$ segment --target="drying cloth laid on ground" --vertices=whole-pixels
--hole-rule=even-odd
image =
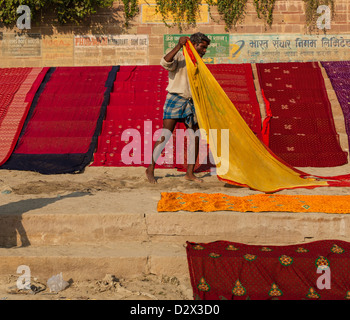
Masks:
[[[231,101],[244,120],[259,139],[262,139],[262,132],[260,108],[256,95],[253,76],[252,68],[251,64],[219,64],[217,65],[207,65],[207,67]]]
[[[264,122],[263,131],[269,136],[264,141],[275,154],[291,165],[297,167],[333,167],[347,164],[347,153],[342,151],[339,141],[339,137],[336,131],[330,102],[327,94],[321,69],[317,62],[302,62],[300,63],[261,63],[257,64],[259,80],[266,106],[267,117]]]
[[[98,145],[92,166],[112,166],[116,167],[131,166],[148,166],[151,160],[154,143],[159,138],[162,131],[164,106],[167,94],[166,88],[168,84],[168,72],[160,66],[121,66],[114,84],[106,114],[106,118],[103,122],[103,128],[98,140]],[[187,153],[185,133],[185,127],[183,123],[178,123],[170,140],[163,151],[155,168],[176,168],[180,171],[186,170]],[[196,171],[205,171],[209,168],[204,165],[196,165]],[[180,137],[184,142],[183,148],[176,148]],[[207,150],[207,144],[200,146]]]
[[[191,44],[189,41],[185,50],[186,63],[198,121],[200,128],[210,133],[210,129],[217,134],[208,135],[208,140],[217,168],[217,175],[220,180],[235,185],[245,186],[265,192],[273,192],[278,190],[303,187],[308,188],[323,186],[329,186],[330,182],[318,180],[290,166],[277,156],[257,138],[247,125],[223,90],[211,74]],[[336,178],[333,185],[350,186],[349,180],[339,182]]]
[[[330,62],[321,62],[326,71],[335,92],[343,112],[345,123],[346,132],[348,136],[349,146],[350,144],[350,75],[350,61],[334,61]]]
[[[348,266],[350,262],[350,243],[338,240],[325,240],[301,244],[281,246],[261,245],[249,245],[235,242],[219,241],[211,243],[194,243],[188,242],[186,247],[190,277],[195,300],[346,300],[350,299],[350,279]]]
[[[177,192],[171,193],[161,193],[161,199],[158,203],[157,208],[158,212],[170,212],[183,211],[196,212],[200,211],[205,212],[223,211],[246,212],[318,212],[323,213],[346,214],[350,213],[350,196],[344,196],[336,195],[332,196],[324,195],[281,195],[257,194],[243,197],[231,196],[219,193],[208,194],[202,193],[197,193],[189,194]]]
[[[153,140],[158,138],[161,132],[163,115],[163,108],[167,92],[166,89],[168,82],[168,72],[160,66],[121,66],[114,83],[101,134],[98,140],[98,145],[92,166],[114,166],[118,167],[129,166],[146,166],[151,162]],[[167,158],[161,158],[166,162],[156,167],[164,167],[173,168],[173,151],[167,154]]]
[[[149,155],[162,127],[163,109],[167,93],[166,88],[168,84],[168,72],[160,66],[121,66],[116,79],[105,119],[92,166],[147,166],[150,160]],[[261,138],[261,119],[259,106],[256,98],[251,66],[246,64],[237,66],[229,65],[210,65],[210,69],[214,71],[214,75],[222,84],[231,100],[237,103],[239,110],[251,128],[257,136]],[[187,139],[183,135],[186,129],[184,123],[178,123],[171,139],[162,155],[162,164],[157,165],[158,168],[175,168],[181,171],[186,171],[187,165]],[[209,171],[209,169],[216,166],[211,162],[207,143],[202,140],[200,146],[200,153],[195,168],[195,172]],[[132,145],[129,136],[133,133],[137,134],[137,130],[140,134]],[[176,142],[183,141],[182,145]],[[125,138],[121,139],[124,132]]]
[[[80,172],[90,163],[95,149],[109,99],[109,94],[119,67],[60,67],[49,69],[35,97],[16,147],[8,162],[1,168],[6,169],[36,171],[45,174],[55,174]]]
[[[10,156],[16,144],[23,125],[29,110],[36,91],[37,91],[48,69],[49,68],[5,68],[0,70],[0,138],[0,166],[6,162]]]

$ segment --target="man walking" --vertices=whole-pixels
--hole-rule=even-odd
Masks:
[[[187,41],[191,41],[195,49],[202,58],[205,54],[207,49],[210,44],[210,38],[199,32],[188,37],[184,36],[180,38],[177,45],[161,59],[161,64],[165,69],[169,71],[169,84],[167,88],[168,92],[164,108],[163,121],[163,133],[161,139],[156,142],[153,151],[152,162],[146,170],[146,175],[149,182],[155,184],[156,180],[154,176],[155,164],[162,151],[161,147],[164,146],[170,137],[167,132],[173,133],[175,127],[178,122],[184,123],[187,129],[198,130],[198,124],[195,113],[187,71],[185,58],[182,52],[180,51]],[[192,164],[188,164],[185,179],[190,181],[203,182],[194,175],[195,162]],[[189,146],[195,154],[195,160],[197,159],[199,150],[199,137],[196,135],[194,144]]]

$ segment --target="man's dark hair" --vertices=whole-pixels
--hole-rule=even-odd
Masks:
[[[197,44],[197,45],[201,43],[202,41],[206,41],[208,44],[209,46],[211,41],[205,34],[198,32],[196,33],[195,33],[190,36],[190,40],[193,44]]]

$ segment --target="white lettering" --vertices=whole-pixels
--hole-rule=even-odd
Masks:
[[[31,29],[31,12],[30,8],[26,5],[20,5],[17,9],[17,14],[22,14],[17,20],[17,28],[22,29],[20,30],[27,29]]]
[[[30,283],[31,278],[31,274],[30,269],[28,266],[24,265],[20,265],[17,269],[17,272],[18,274],[23,273],[17,280],[17,288],[20,290],[26,289],[28,290],[30,289],[31,281]]]
[[[318,267],[317,269],[317,273],[319,274],[324,272],[317,280],[317,288],[321,290],[326,289],[331,289],[331,272],[329,267],[328,266],[326,267]]]
[[[322,15],[317,19],[317,28],[322,30],[323,29],[331,29],[331,9],[328,7],[330,6],[322,5],[317,8],[317,13]]]

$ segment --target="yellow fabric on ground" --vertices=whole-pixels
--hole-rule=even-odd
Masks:
[[[188,42],[190,48],[197,61],[196,66],[192,61],[188,51],[184,45],[184,50],[191,89],[198,121],[200,128],[205,130],[207,134],[207,139],[216,164],[218,177],[228,183],[248,186],[253,189],[265,192],[273,192],[282,189],[305,187],[327,186],[327,181],[318,181],[312,178],[303,178],[298,171],[284,164],[255,136],[211,73],[206,66],[190,42]],[[229,129],[228,136],[221,139],[222,129]],[[216,129],[217,133],[217,140],[215,135],[210,135],[209,129]],[[221,142],[224,144],[221,149]]]
[[[219,211],[252,212],[312,212],[335,213],[340,213],[345,214],[350,213],[350,196],[305,195],[283,195],[257,194],[249,196],[240,197],[227,195],[218,193],[212,194],[196,193],[192,194],[188,194],[177,192],[172,193],[161,193],[161,199],[158,204],[158,212],[164,212],[187,211],[193,212],[198,211],[208,212]]]

